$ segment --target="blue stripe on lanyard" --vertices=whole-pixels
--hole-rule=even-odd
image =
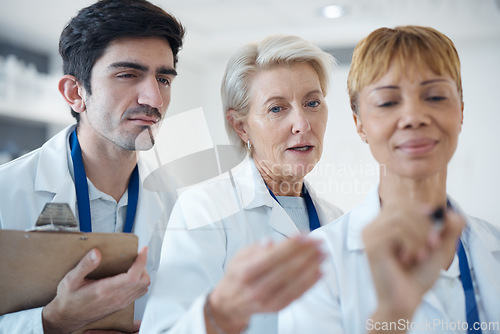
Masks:
[[[136,214],[138,200],[139,190],[139,177],[138,166],[136,165],[131,175],[128,187],[128,197],[126,218],[124,227],[122,232],[128,233],[132,232],[134,222]]]
[[[321,226],[320,224],[318,215],[313,202],[310,195],[305,186],[304,184],[302,188],[302,193],[306,202],[307,212],[308,210],[309,223],[310,231],[312,231],[320,227]],[[280,203],[269,187],[267,187],[271,195],[276,202],[281,205]]]
[[[306,188],[304,184],[302,189],[306,203],[307,208],[309,217],[310,230],[312,231],[320,227],[321,226],[320,224],[318,215],[311,197],[309,194],[308,190]]]
[[[459,239],[457,247],[457,251],[459,262],[461,280],[464,291],[466,307],[466,315],[468,326],[468,333],[482,333],[481,328],[474,329],[474,323],[477,327],[479,324],[479,318],[476,300],[471,276],[468,262],[464,247],[461,240]]]
[[[71,156],[73,161],[73,166],[75,178],[75,188],[78,205],[78,211],[80,228],[81,232],[92,232],[90,204],[86,174],[83,163],[81,148],[76,133],[76,128],[72,133],[70,137]],[[132,173],[128,188],[128,198],[126,218],[123,232],[128,233],[132,232],[137,206],[139,190],[139,176],[137,164]]]

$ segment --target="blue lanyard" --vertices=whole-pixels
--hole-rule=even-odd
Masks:
[[[86,174],[83,163],[81,148],[76,133],[76,128],[72,133],[70,137],[71,156],[73,161],[73,165],[75,178],[75,187],[78,205],[78,211],[80,228],[81,232],[92,232],[90,204]],[[128,200],[126,218],[123,232],[128,233],[132,232],[137,207],[139,188],[139,177],[138,168],[136,164],[131,176],[128,187]]]
[[[313,202],[310,195],[305,186],[304,184],[302,188],[302,193],[304,197],[305,200],[308,213],[310,231],[312,231],[320,227],[321,226],[320,224],[318,215]],[[269,187],[267,187],[269,191],[269,192],[276,202],[281,205],[280,203]]]
[[[478,329],[474,329],[474,324],[479,327],[479,318],[473,285],[468,262],[464,247],[460,239],[459,239],[457,247],[457,251],[459,262],[461,280],[464,291],[466,306],[466,315],[468,326],[468,333],[482,333],[480,326]]]

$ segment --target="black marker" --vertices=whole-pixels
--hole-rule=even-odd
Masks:
[[[439,207],[432,213],[430,218],[433,221],[434,227],[437,231],[441,231],[443,229],[444,223],[445,209],[444,211],[443,207]]]

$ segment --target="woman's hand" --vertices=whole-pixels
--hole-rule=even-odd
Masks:
[[[227,333],[238,333],[246,327],[252,314],[267,312],[276,312],[285,307],[309,289],[321,276],[320,266],[324,256],[320,248],[320,241],[301,235],[279,243],[268,242],[264,244],[258,244],[245,248],[238,253],[229,264],[225,276],[210,295],[207,302],[211,313],[217,325]],[[215,333],[209,321],[206,321],[208,333]],[[206,309],[204,318],[207,318]]]
[[[378,308],[372,318],[374,322],[385,322],[411,319],[425,292],[432,287],[439,275],[441,269],[445,269],[450,265],[456,250],[456,244],[465,223],[463,217],[449,210],[444,217],[444,228],[440,231],[434,227],[429,210],[418,210],[419,206],[414,203],[403,203],[399,201],[395,203],[385,203],[380,214],[374,222],[367,226],[363,232],[363,237],[379,302]]]

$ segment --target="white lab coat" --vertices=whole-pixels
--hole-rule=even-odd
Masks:
[[[68,164],[69,136],[74,129],[74,125],[65,129],[46,142],[42,147],[0,167],[0,229],[25,230],[33,227],[46,202],[66,202],[75,214],[76,196],[74,182],[69,170]],[[153,281],[159,264],[160,250],[169,214],[173,205],[167,198],[167,194],[149,191],[143,188],[141,182],[133,232],[139,237],[139,249],[145,246],[149,246],[147,269]],[[21,334],[43,333],[41,318],[41,308],[34,309],[0,316],[0,333],[4,334],[23,333]],[[144,311],[148,294],[135,302],[135,317],[140,320]],[[143,159],[139,158],[138,164],[141,181],[153,170]],[[9,270],[3,267],[0,270]]]
[[[349,334],[366,333],[368,328],[376,324],[367,322],[377,307],[377,298],[361,235],[362,231],[378,214],[380,210],[378,191],[377,186],[361,204],[332,224],[313,232],[312,236],[322,239],[329,255],[324,264],[324,275],[320,281],[301,297],[279,314],[279,332],[283,334],[324,333]],[[466,216],[467,224],[462,234],[462,238],[471,269],[471,274],[475,276],[476,298],[478,302],[480,322],[493,321],[498,323],[500,319],[500,229],[482,220]],[[417,327],[412,333],[446,333],[446,327],[428,327],[437,319],[436,324],[449,324],[450,320],[437,295],[431,289],[425,295],[412,320],[412,326]],[[462,293],[462,298],[457,297],[457,303],[465,303]],[[460,212],[458,205],[452,201],[452,206]],[[464,312],[462,321],[466,321]],[[483,330],[483,334],[491,333]]]
[[[203,309],[207,295],[223,277],[227,265],[238,251],[247,246],[266,239],[281,240],[300,233],[293,222],[284,210],[271,196],[252,159],[248,158],[233,170],[234,179],[225,174],[217,178],[191,188],[180,196],[173,210],[164,240],[159,271],[147,305],[140,333],[148,334],[157,333],[206,333]],[[252,316],[247,333],[264,334],[277,332],[277,315],[273,313]],[[308,187],[319,217],[320,223],[325,224],[342,215],[340,209],[317,197],[312,188]]]

